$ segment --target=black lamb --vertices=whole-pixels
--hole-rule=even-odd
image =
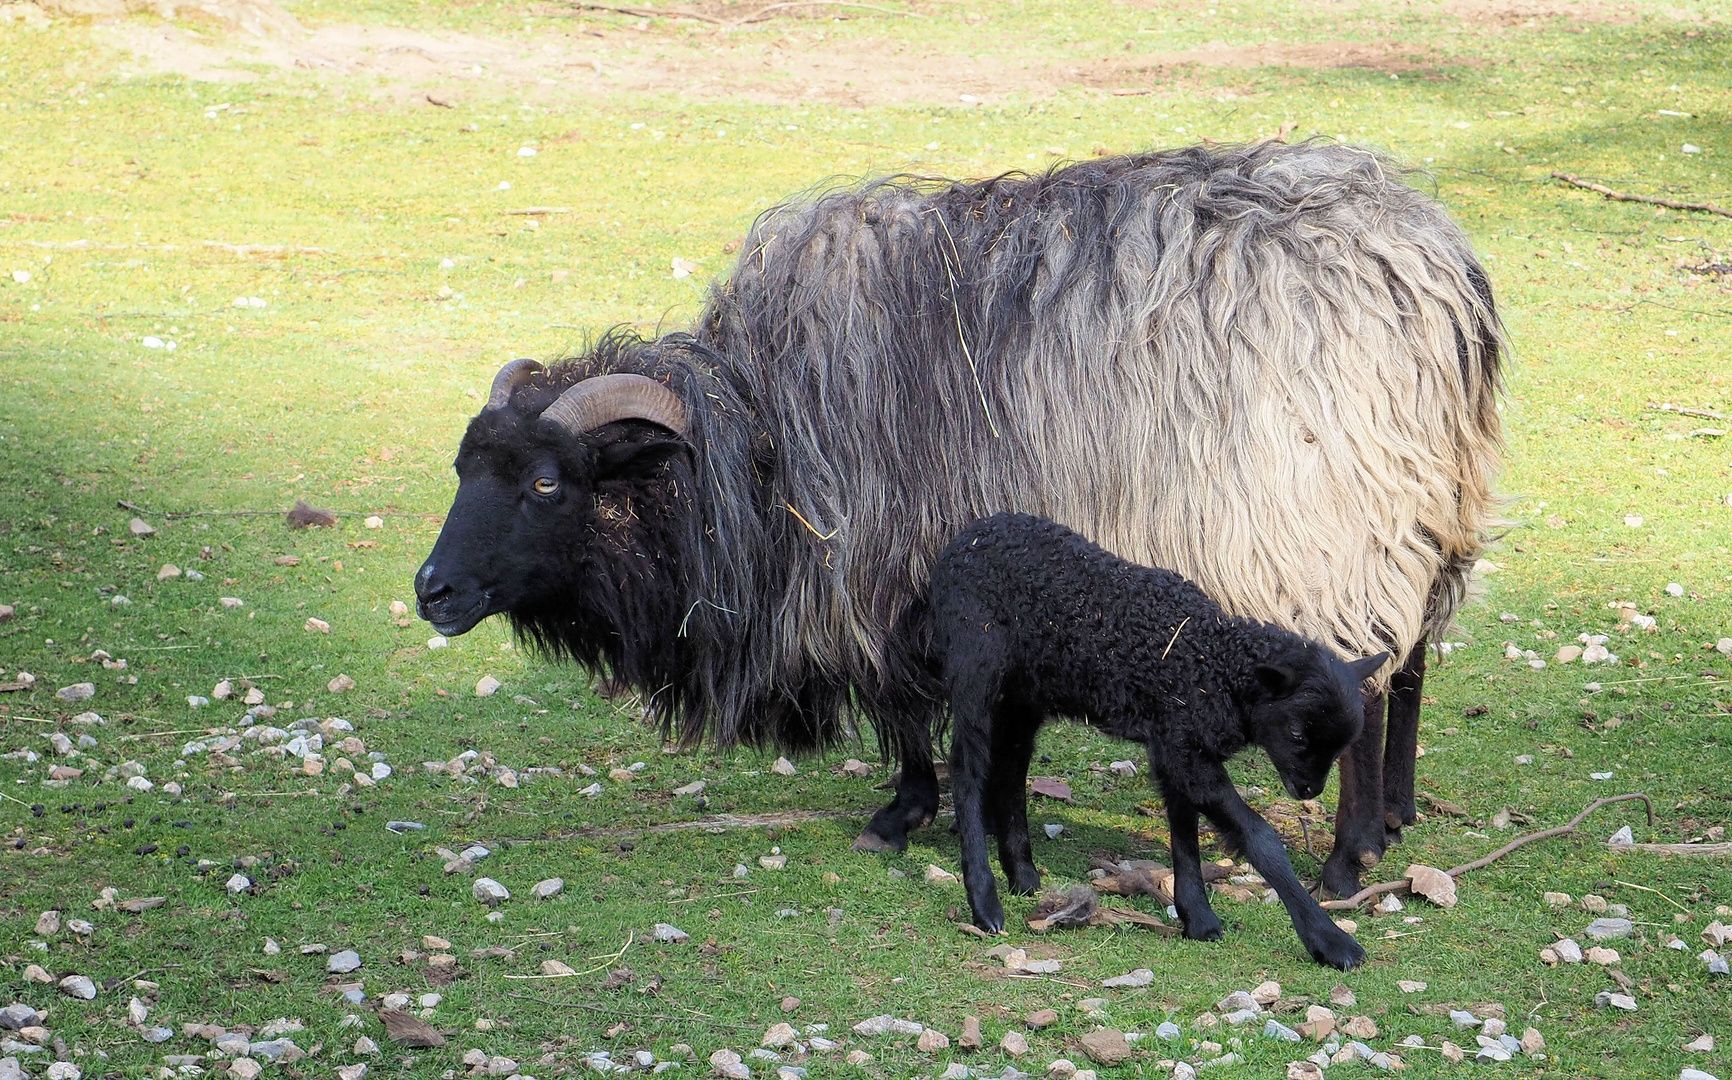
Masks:
[[[1028,840],[1025,783],[1038,729],[1053,714],[1082,719],[1111,735],[1142,743],[1166,807],[1172,842],[1174,900],[1188,939],[1217,940],[1223,933],[1202,884],[1197,826],[1199,812],[1208,816],[1228,848],[1242,853],[1277,892],[1309,954],[1319,963],[1350,970],[1365,959],[1359,943],[1333,923],[1300,882],[1274,829],[1240,798],[1223,763],[1251,743],[1264,748],[1293,798],[1314,798],[1323,788],[1331,765],[1363,727],[1360,684],[1387,660],[1386,653],[1348,663],[1322,645],[1267,623],[1230,617],[1195,585],[1175,572],[1128,563],[1052,521],[1021,514],[998,514],[971,524],[946,547],[934,569],[930,606],[934,655],[948,693],[952,718],[952,782],[965,883],[976,926],[997,933],[1005,920],[986,855],[987,832],[997,836],[1001,864],[1012,892],[1030,894],[1040,885]]]

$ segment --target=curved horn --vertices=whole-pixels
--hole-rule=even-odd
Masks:
[[[488,401],[483,411],[493,411],[506,407],[516,389],[544,370],[543,365],[532,359],[516,359],[503,366],[496,375],[493,381]]]
[[[685,406],[674,393],[656,380],[638,374],[616,373],[583,380],[568,390],[542,413],[543,419],[574,435],[581,435],[608,423],[624,419],[639,419],[661,426],[680,436],[687,434],[688,422]]]

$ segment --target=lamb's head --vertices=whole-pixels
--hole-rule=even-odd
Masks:
[[[649,506],[668,462],[686,450],[687,413],[674,392],[646,375],[614,374],[586,378],[561,391],[549,383],[539,362],[517,359],[496,375],[488,403],[470,423],[456,459],[459,488],[436,544],[415,578],[419,614],[445,635],[464,634],[489,615],[506,611],[519,618],[578,601],[594,574],[598,547],[620,533],[609,519],[621,505],[629,515],[666,509]]]
[[[1326,647],[1295,637],[1274,656],[1255,666],[1250,674],[1255,685],[1241,692],[1250,720],[1253,741],[1267,752],[1291,797],[1298,799],[1315,798],[1324,788],[1332,764],[1363,729],[1364,713],[1360,685],[1388,661],[1388,653],[1353,661],[1343,661]]]

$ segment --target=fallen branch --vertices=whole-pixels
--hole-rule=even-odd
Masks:
[[[1524,846],[1545,839],[1574,833],[1582,821],[1599,808],[1616,803],[1639,800],[1645,804],[1649,826],[1654,820],[1651,802],[1644,793],[1632,793],[1598,799],[1592,802],[1565,825],[1535,832],[1519,837],[1488,855],[1444,872],[1453,879],[1475,870],[1480,869]],[[1320,904],[1326,910],[1354,910],[1373,898],[1387,893],[1410,892],[1410,883],[1406,879],[1368,886],[1349,898],[1325,901]],[[1649,847],[1663,847],[1668,845],[1630,845],[1634,849]],[[1732,848],[1732,844],[1715,846]]]
[[[1711,843],[1701,844],[1679,843],[1633,843],[1609,845],[1613,851],[1620,852],[1632,851],[1637,852],[1679,855],[1732,856],[1732,843]]]
[[[1661,403],[1648,407],[1660,411],[1674,412],[1683,415],[1719,420],[1732,419],[1728,415],[1711,410],[1699,408],[1679,406],[1669,403]]]
[[[600,11],[642,18],[662,18],[669,17],[690,19],[716,25],[724,25],[723,21],[703,14],[681,9],[663,9],[630,7],[572,0],[570,6],[577,10]]]
[[[1691,203],[1659,197],[1638,195],[1620,192],[1600,184],[1585,180],[1575,175],[1554,171],[1550,175],[1556,179],[1578,187],[1597,192],[1612,200],[1651,204],[1674,209],[1704,212],[1723,216],[1732,217],[1732,211],[1711,202]]]

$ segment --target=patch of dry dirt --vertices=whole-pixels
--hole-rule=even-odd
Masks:
[[[1470,23],[1510,27],[1539,25],[1545,21],[1564,19],[1579,23],[1626,25],[1649,18],[1692,23],[1705,21],[1699,14],[1679,9],[1573,0],[1446,0],[1435,10]]]
[[[1423,47],[1383,42],[1329,42],[1292,45],[1270,44],[1234,46],[1219,42],[1184,51],[1151,53],[1107,60],[1077,73],[1080,84],[1104,88],[1135,89],[1167,85],[1187,68],[1245,69],[1268,67],[1289,67],[1313,69],[1363,68],[1380,72],[1404,74],[1433,71],[1441,67],[1475,62],[1447,57]]]
[[[386,97],[446,106],[508,94],[543,101],[661,92],[696,100],[734,100],[781,104],[808,101],[842,105],[999,103],[1009,97],[1042,98],[1074,85],[1129,93],[1179,89],[1198,69],[1358,68],[1406,75],[1473,61],[1394,41],[1234,46],[1222,42],[1184,51],[1140,54],[1058,64],[1012,47],[963,53],[914,40],[866,36],[825,39],[804,20],[735,34],[710,25],[688,34],[693,22],[650,28],[576,22],[528,41],[347,23],[305,29],[271,0],[38,0],[56,11],[93,17],[92,34],[124,55],[123,67],[138,73],[172,73],[214,82],[249,82],[273,72],[355,80]],[[1617,22],[1641,16],[1634,6],[1560,0],[1444,0],[1441,6],[1414,4],[1410,10],[1448,13],[1468,22],[1502,26],[1560,17]],[[1354,0],[1327,5],[1353,11]]]

